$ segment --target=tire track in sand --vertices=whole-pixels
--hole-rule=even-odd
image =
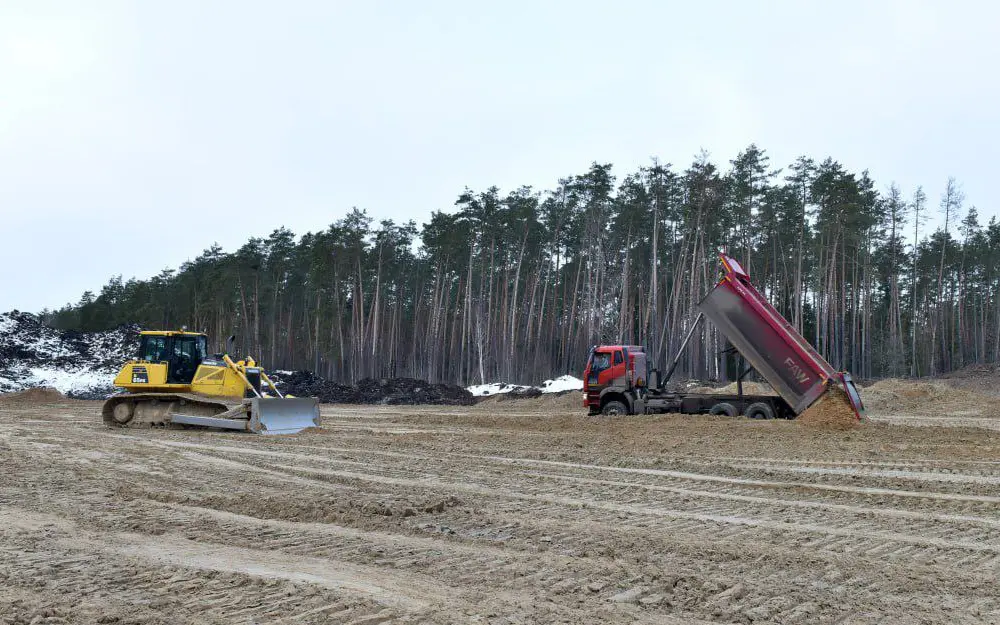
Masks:
[[[8,533],[43,535],[42,549],[7,555],[22,569],[29,571],[34,563],[45,562],[46,568],[58,564],[62,584],[72,583],[73,576],[95,577],[89,565],[100,564],[103,559],[126,566],[121,558],[144,561],[147,567],[236,574],[268,581],[302,583],[332,591],[360,602],[370,601],[399,613],[420,614],[433,607],[439,609],[457,600],[459,592],[420,574],[406,573],[325,558],[292,557],[273,551],[263,551],[221,544],[194,542],[179,536],[139,534],[124,532],[95,534],[65,518],[15,508],[0,509],[0,519]],[[323,606],[312,606],[299,617],[314,615],[327,618],[330,606],[341,605],[339,601]],[[173,588],[175,593],[190,582],[184,580]],[[75,582],[84,588],[90,585],[89,580]],[[238,603],[242,597],[235,595],[232,602]],[[53,553],[63,553],[62,557],[52,558]],[[132,587],[133,591],[140,590],[141,584]],[[170,583],[163,590],[170,590]]]

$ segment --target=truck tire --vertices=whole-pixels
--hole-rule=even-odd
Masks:
[[[774,410],[768,403],[762,402],[758,402],[750,405],[746,410],[746,417],[753,419],[774,419]]]
[[[730,417],[735,417],[738,413],[736,408],[733,404],[726,402],[719,402],[711,407],[708,414],[715,415],[722,415]]]
[[[617,416],[629,414],[627,406],[623,403],[619,401],[609,401],[602,409],[601,413],[606,416]]]

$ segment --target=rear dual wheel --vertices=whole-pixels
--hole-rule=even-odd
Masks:
[[[775,417],[773,408],[767,402],[756,402],[747,407],[745,414],[748,418],[755,419],[772,419]],[[726,402],[719,402],[711,407],[709,413],[713,415],[717,415],[733,417],[738,415],[738,410],[733,404]]]

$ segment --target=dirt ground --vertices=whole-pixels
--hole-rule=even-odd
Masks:
[[[184,430],[109,430],[100,423],[99,403],[40,396],[0,399],[0,623],[706,623],[1000,623],[1000,434],[990,410],[953,415],[901,411],[899,399],[855,431],[827,431],[792,422],[705,417],[586,417],[576,397],[502,402],[471,407],[324,406],[325,429],[282,438]]]

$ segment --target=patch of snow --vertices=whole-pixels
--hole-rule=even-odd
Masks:
[[[515,385],[503,383],[491,383],[487,384],[475,385],[466,388],[474,396],[485,396],[508,393],[514,391],[520,391],[527,390],[530,386]]]
[[[570,375],[564,375],[552,380],[547,380],[541,384],[540,388],[543,393],[550,393],[572,391],[582,391],[583,387],[583,380]]]
[[[75,371],[67,371],[43,367],[29,369],[31,377],[21,381],[27,387],[51,387],[64,394],[85,393],[112,386],[114,375],[89,369],[83,369]]]
[[[14,392],[36,387],[52,387],[69,396],[94,399],[106,397],[114,392],[113,379],[122,364],[133,357],[137,343],[137,328],[125,326],[104,332],[85,333],[70,331],[60,331],[47,326],[35,315],[13,311],[0,314],[0,393]]]
[[[521,392],[536,388],[543,393],[553,393],[582,390],[583,386],[583,381],[570,375],[564,375],[554,379],[547,380],[537,387],[502,383],[498,382],[494,383],[469,386],[467,390],[474,396],[486,396],[514,392]]]

